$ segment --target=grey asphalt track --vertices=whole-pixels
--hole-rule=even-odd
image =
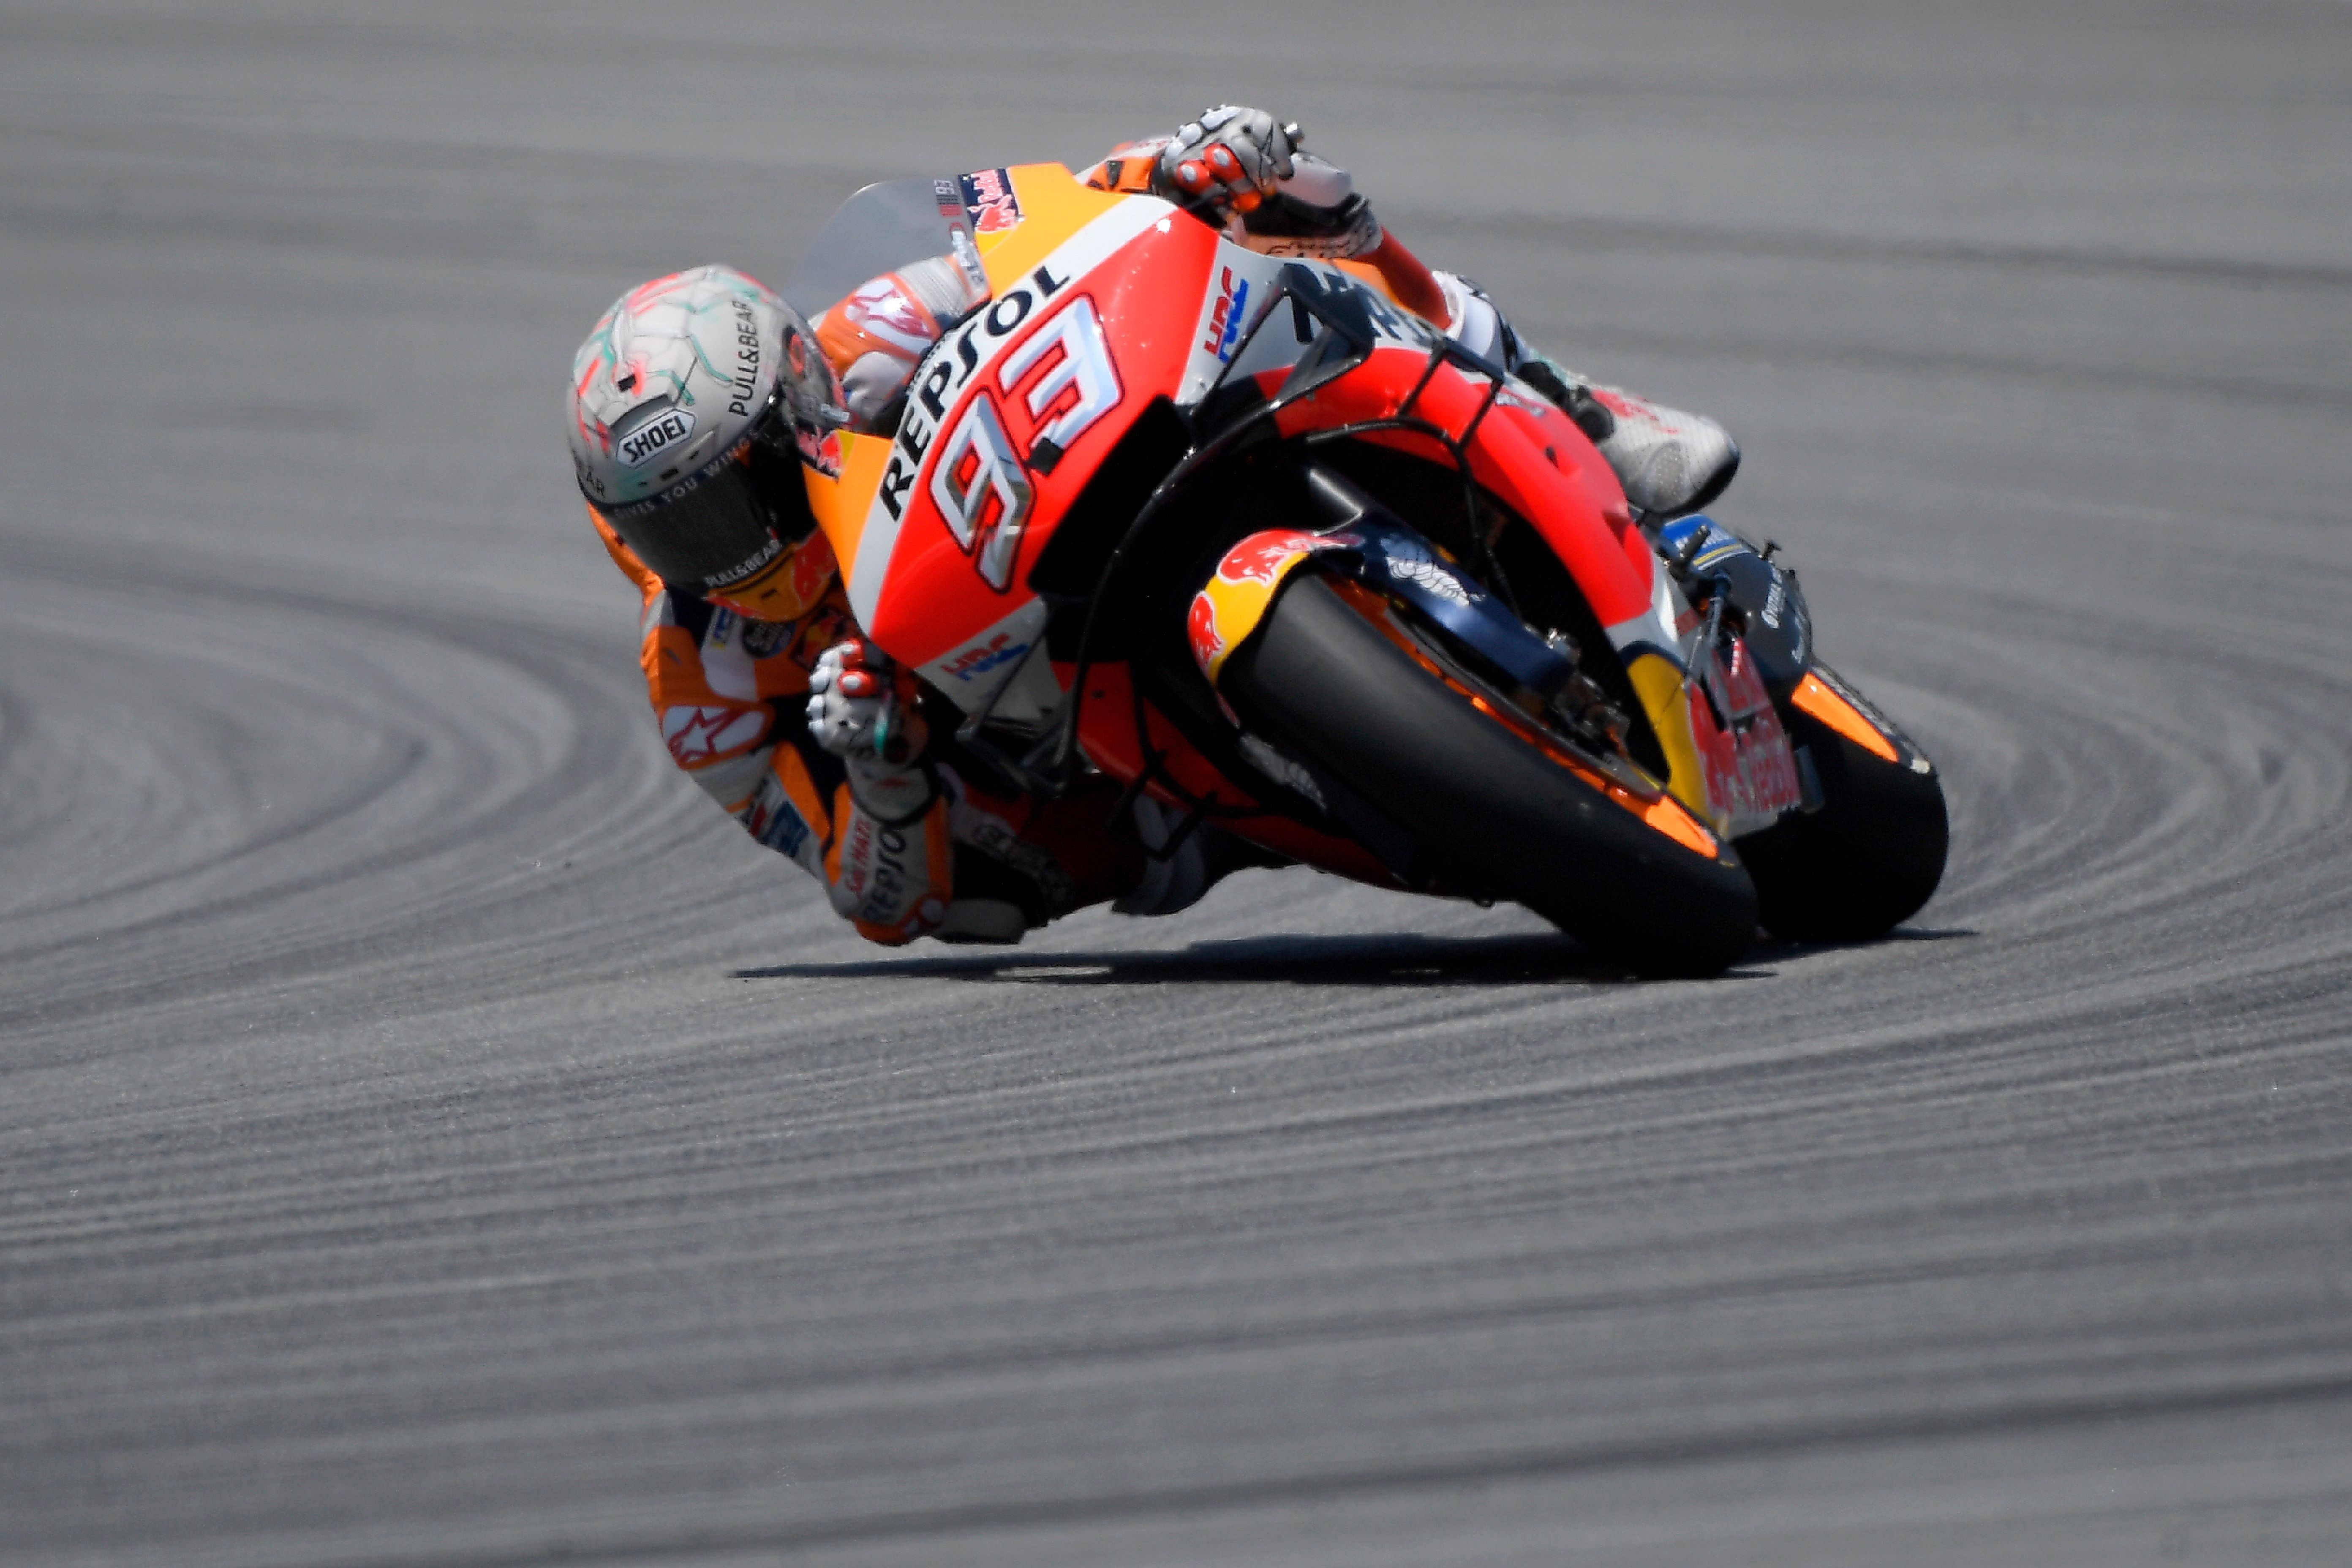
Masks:
[[[11,1564],[2324,1564],[2352,1555],[2352,35],[2346,4],[972,6],[7,4],[0,30],[0,1560]],[[1915,731],[1946,768],[1957,846],[1944,891],[1895,941],[1845,951],[1765,947],[1717,984],[1619,984],[1525,915],[1405,900],[1299,873],[1247,873],[1171,921],[1077,917],[1011,953],[867,949],[670,769],[634,668],[635,604],[582,521],[561,451],[562,373],[597,310],[639,278],[708,258],[780,276],[834,204],[864,181],[1097,152],[1228,95],[1297,114],[1423,255],[1473,273],[1570,363],[1724,417],[1749,455],[1720,516],[1782,542],[1811,591],[1826,654]]]

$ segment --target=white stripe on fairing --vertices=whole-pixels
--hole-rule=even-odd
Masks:
[[[1077,285],[1100,264],[1146,229],[1171,219],[1174,210],[1169,204],[1149,196],[1130,196],[1097,216],[1040,262]],[[869,508],[849,576],[849,596],[854,616],[861,626],[869,625],[874,617],[904,519],[892,516],[877,493]],[[959,395],[967,399],[995,359],[1025,332],[990,341],[982,333],[980,357]],[[906,510],[911,510],[924,482],[920,472],[907,492]],[[928,355],[916,373],[915,385],[931,360]],[[951,408],[943,426],[953,422],[956,410]],[[963,331],[961,328],[942,342],[943,346]]]
[[[966,713],[979,711],[1022,668],[1022,656],[1043,633],[1049,615],[1044,602],[1033,597],[974,637],[919,668],[919,673],[933,687],[947,693]],[[947,667],[973,648],[985,647],[1001,634],[1008,637],[1007,652],[1013,655],[995,667],[967,680],[947,675]]]
[[[1223,271],[1230,268],[1238,281],[1246,281],[1250,292],[1240,311],[1244,318],[1234,337],[1236,350],[1264,313],[1265,303],[1285,263],[1284,259],[1256,253],[1221,238],[1210,268],[1183,380],[1176,402],[1188,407],[1199,403],[1220,374],[1244,375],[1295,363],[1303,347],[1282,339],[1272,342],[1276,356],[1269,360],[1265,342],[1253,342],[1247,364],[1230,373],[1213,347],[1205,347],[1216,304],[1221,298]]]
[[[1637,647],[1651,648],[1668,659],[1678,670],[1688,668],[1681,655],[1681,640],[1675,629],[1676,616],[1674,592],[1669,574],[1654,561],[1650,563],[1654,600],[1648,612],[1605,627],[1606,634],[1620,655],[1630,656]]]

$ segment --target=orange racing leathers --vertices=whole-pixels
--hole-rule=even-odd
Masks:
[[[833,907],[869,940],[897,945],[924,934],[1005,942],[1070,910],[1130,891],[1147,878],[1143,856],[1104,831],[1115,790],[1108,784],[1050,804],[992,793],[941,744],[935,758],[856,793],[845,764],[810,739],[804,712],[811,668],[825,647],[856,634],[837,572],[807,613],[790,624],[753,620],[718,603],[666,587],[592,511],[608,552],[643,595],[641,660],[656,717],[673,760],[757,841],[791,859],[824,883]]]

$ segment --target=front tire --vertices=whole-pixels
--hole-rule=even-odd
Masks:
[[[1405,652],[1323,580],[1302,573],[1286,586],[1255,635],[1226,661],[1219,685],[1239,711],[1272,735],[1337,774],[1408,831],[1450,876],[1540,913],[1601,954],[1645,977],[1708,976],[1727,969],[1753,942],[1759,917],[1755,890],[1731,847],[1697,829],[1714,853],[1703,853],[1651,826]]]
[[[1948,852],[1948,819],[1940,784],[1921,752],[1889,724],[1873,722],[1896,757],[1885,758],[1801,710],[1780,715],[1792,744],[1805,748],[1818,780],[1822,805],[1811,815],[1798,815],[1740,840],[1739,847],[1757,889],[1762,924],[1776,938],[1797,942],[1855,942],[1881,937],[1922,908],[1939,883]],[[1832,672],[1823,672],[1835,691],[1851,691]]]

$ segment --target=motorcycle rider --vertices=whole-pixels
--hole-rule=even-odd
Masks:
[[[1116,787],[1101,778],[1055,802],[998,792],[945,733],[933,737],[915,680],[857,635],[831,546],[811,512],[799,465],[819,464],[833,430],[881,428],[930,344],[982,298],[952,258],[940,256],[867,281],[810,324],[767,288],[732,268],[705,267],[643,283],[610,307],[574,357],[570,440],[581,489],[609,553],[642,593],[641,665],[671,757],[755,838],[824,881],[833,908],[871,941],[896,945],[928,933],[947,940],[1008,942],[1074,909],[1110,899],[1120,912],[1160,915],[1188,907],[1228,870],[1269,860],[1205,823],[1183,833],[1172,812],[1139,796],[1130,835],[1110,831]],[[1345,171],[1302,150],[1299,129],[1259,110],[1223,105],[1168,136],[1122,145],[1082,176],[1090,185],[1173,200],[1261,253],[1369,261],[1401,300],[1564,407],[1612,465],[1633,508],[1661,518],[1697,510],[1730,482],[1739,454],[1720,426],[1585,380],[1526,345],[1485,293],[1465,279],[1424,268],[1383,229]]]

